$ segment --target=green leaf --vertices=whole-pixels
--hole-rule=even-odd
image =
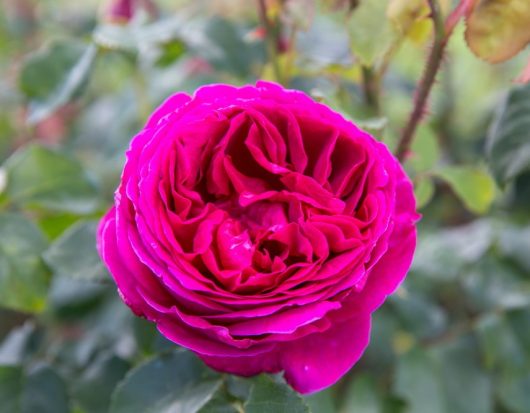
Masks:
[[[45,306],[49,280],[49,274],[42,261],[41,254],[46,249],[47,243],[43,235],[36,226],[21,215],[10,213],[2,213],[0,217],[0,265],[0,305],[16,310],[28,312],[38,312],[43,310]]]
[[[81,214],[93,212],[98,204],[96,186],[90,181],[79,162],[60,152],[40,146],[31,145],[20,149],[9,158],[4,165],[7,175],[7,184],[5,192],[12,202],[29,207],[38,207],[55,211],[63,211]]]
[[[521,342],[522,346],[527,352],[530,358],[530,307],[527,306],[523,308],[508,312],[506,316],[511,327],[518,340]]]
[[[407,402],[408,408],[407,413],[444,413],[448,412],[444,396],[442,384],[439,374],[439,367],[432,355],[419,349],[415,349],[401,356],[398,361],[394,386],[395,392]]]
[[[44,260],[56,275],[68,277],[76,279],[93,280],[97,280],[106,279],[107,274],[96,249],[96,234],[98,222],[92,221],[82,221],[73,225],[58,238],[43,254]]]
[[[68,228],[76,223],[80,219],[79,215],[69,213],[57,212],[59,213],[48,214],[41,216],[37,217],[37,223],[41,229],[50,240],[55,240],[65,232]]]
[[[196,413],[211,400],[221,383],[218,376],[212,374],[196,356],[189,352],[179,350],[166,354],[161,355],[142,364],[130,371],[125,378],[117,387],[111,399],[110,413]]]
[[[469,211],[478,214],[483,214],[488,211],[495,197],[495,184],[492,178],[483,170],[475,167],[465,166],[449,166],[440,169],[435,172],[437,176],[444,180],[450,185],[454,192],[461,200]]]
[[[447,404],[447,411],[454,413],[493,413],[493,388],[491,379],[488,373],[482,368],[477,350],[475,341],[471,337],[465,336],[452,342],[443,348],[438,352],[442,378],[446,396]]]
[[[94,30],[93,37],[94,42],[100,47],[105,49],[125,51],[135,53],[138,51],[137,38],[136,32],[132,29],[135,27],[130,25],[108,24],[100,25]]]
[[[387,11],[387,15],[392,24],[393,28],[401,35],[405,35],[414,28],[414,25],[423,22],[429,18],[429,13],[430,11],[427,3],[421,0],[390,0]]]
[[[23,383],[23,376],[21,367],[11,366],[0,366],[0,413],[19,413],[21,400],[20,396],[22,391]]]
[[[383,306],[379,311],[375,312],[373,318],[371,336],[371,343],[363,356],[363,361],[371,368],[377,371],[386,371],[389,365],[393,365],[396,360],[396,351],[394,343],[394,339],[399,327],[398,321],[394,314],[390,310],[390,306]]]
[[[381,140],[388,125],[388,118],[384,117],[379,117],[375,118],[360,120],[355,120],[356,125],[378,139]]]
[[[83,52],[83,45],[77,42],[73,42],[61,40],[59,41],[54,41],[45,48],[32,53],[25,60],[20,73],[19,82],[19,86],[24,95],[33,100],[43,101],[51,95],[64,79],[65,73],[76,63]]]
[[[55,41],[45,49],[34,53],[27,58],[21,70],[19,82],[21,89],[30,100],[30,105],[28,119],[29,123],[37,123],[50,115],[57,109],[70,101],[81,89],[86,83],[94,63],[97,53],[97,49],[93,44],[83,45],[76,42],[64,41]]]
[[[28,321],[24,324],[16,328],[12,329],[0,344],[0,365],[16,365],[21,363],[27,356],[29,343],[35,330],[35,325],[32,321]]]
[[[114,355],[105,356],[93,362],[89,366],[76,383],[73,389],[73,395],[78,404],[82,407],[84,412],[89,413],[107,413],[109,406],[113,390],[129,369],[130,366],[128,362]]]
[[[418,129],[416,138],[414,140],[411,147],[411,155],[406,161],[413,167],[416,172],[422,172],[431,170],[436,164],[440,157],[440,152],[439,145],[433,130],[425,125],[421,125]]]
[[[334,65],[350,66],[352,62],[352,56],[350,48],[348,34],[344,27],[325,15],[317,15],[309,30],[299,33],[296,42],[296,49],[302,61],[318,68]]]
[[[53,277],[49,290],[48,299],[48,307],[57,318],[74,320],[78,319],[82,316],[88,316],[90,312],[99,306],[105,294],[109,292],[110,283],[106,285],[101,282],[97,282],[85,280],[76,280],[71,278],[59,277]],[[119,328],[114,325],[115,331],[120,331],[124,326],[120,325]],[[103,319],[99,324],[109,323],[108,319]],[[97,328],[95,324],[91,328]]]
[[[471,50],[479,57],[491,63],[497,63],[512,58],[530,43],[530,27],[528,23],[530,19],[530,3],[526,0],[476,0],[473,8],[466,21],[466,40]]]
[[[468,301],[467,304],[471,311],[482,312],[489,310],[493,311],[501,309],[513,309],[525,307],[530,304],[530,283],[524,281],[520,274],[514,266],[495,258],[493,254],[489,254],[484,257],[469,270],[462,279],[462,285]]]
[[[304,397],[304,400],[308,406],[311,413],[336,413],[334,391],[333,387],[327,389],[323,390]]]
[[[142,19],[134,20],[127,25],[117,24],[106,24],[100,25],[94,30],[93,37],[94,42],[103,48],[124,51],[133,53],[137,53],[144,49],[150,49],[173,42],[182,38],[183,34],[183,28],[187,25],[181,16],[175,15],[169,18],[161,19],[155,22],[147,24]]]
[[[304,400],[309,407],[309,411],[312,413],[335,413],[338,411],[335,407],[335,390],[332,386],[328,388],[320,391],[309,395],[310,396],[304,396]]]
[[[423,177],[415,183],[414,192],[416,200],[416,205],[418,209],[420,209],[427,205],[434,195],[435,189],[434,183],[430,177]]]
[[[241,402],[237,401],[233,401],[230,396],[224,388],[221,388],[216,391],[214,395],[197,413],[241,413]]]
[[[412,268],[425,276],[446,281],[456,278],[461,274],[464,267],[480,260],[492,245],[494,232],[491,224],[488,220],[482,219],[459,227],[439,229],[433,232],[423,232],[420,236]]]
[[[490,370],[494,369],[505,374],[525,370],[525,355],[522,347],[518,341],[516,336],[512,330],[510,325],[502,314],[497,314],[493,313],[481,318],[477,324],[475,329],[479,343],[479,347],[483,356],[485,366]]]
[[[400,399],[396,397],[391,395],[392,396],[388,396],[383,399],[383,406],[382,413],[407,413],[406,404]]]
[[[382,396],[378,391],[376,383],[373,377],[365,373],[362,373],[354,377],[353,381],[348,388],[345,404],[342,411],[360,413],[381,413],[382,401]]]
[[[264,61],[264,50],[262,45],[251,45],[243,40],[243,31],[235,22],[219,17],[215,17],[203,19],[191,19],[176,15],[171,18],[161,20],[151,24],[142,24],[142,22],[133,22],[126,26],[120,25],[101,25],[94,31],[94,41],[103,48],[119,50],[134,54],[139,53],[141,57],[155,57],[155,63],[163,66],[182,56],[186,48],[193,53],[202,57],[219,70],[226,71],[241,77],[245,77],[252,74],[254,64]]]
[[[65,384],[59,375],[49,367],[45,365],[41,365],[26,374],[20,366],[0,366],[0,413],[70,413],[68,397]]]
[[[287,384],[279,382],[270,376],[264,375],[260,375],[254,380],[254,384],[251,389],[249,397],[244,407],[246,413],[310,413],[309,408],[300,396],[291,388]]]
[[[530,373],[526,372],[527,373],[513,374],[502,374],[499,381],[498,387],[496,388],[496,392],[501,402],[510,412],[517,413],[527,413],[530,405]]]
[[[530,226],[525,227],[504,225],[502,228],[499,239],[499,247],[503,256],[512,258],[519,266],[527,271],[530,271]]]
[[[392,296],[389,303],[391,303],[395,313],[406,331],[421,339],[426,339],[438,336],[444,332],[448,323],[448,318],[444,309],[435,302],[432,298],[416,292],[410,288],[405,297],[397,295]]]
[[[175,344],[161,335],[157,329],[155,324],[142,318],[134,317],[132,323],[134,337],[139,351],[146,355],[149,355],[155,353],[159,353],[171,350],[175,348]]]
[[[290,0],[284,4],[283,11],[282,9],[283,14],[281,17],[289,26],[293,27],[293,26],[305,31],[309,29],[313,20],[315,15],[316,3],[314,0]]]
[[[265,55],[262,45],[252,45],[244,41],[242,32],[239,27],[232,22],[226,19],[218,17],[214,17],[196,23],[189,28],[184,40],[196,54],[202,57],[218,70],[226,71],[243,78],[253,74],[253,68],[256,64],[263,63]]]
[[[487,161],[493,175],[499,184],[505,184],[522,173],[530,170],[530,84],[512,88],[496,117],[487,139]]]
[[[137,347],[140,352],[145,355],[153,354],[154,350],[154,344],[158,336],[162,336],[158,332],[155,324],[143,318],[138,317],[134,317],[132,321],[132,325],[134,337]]]
[[[68,396],[65,384],[59,375],[48,366],[40,366],[26,376],[22,398],[22,413],[70,413]]]
[[[252,385],[252,381],[245,378],[233,375],[228,375],[225,382],[227,390],[232,396],[238,399],[244,400],[248,399]]]
[[[387,2],[383,1],[372,1],[362,1],[354,10],[348,22],[348,28],[350,35],[350,40],[355,56],[359,58],[362,64],[366,66],[372,66],[376,60],[384,55],[389,49],[394,38],[394,34],[387,16]]]
[[[159,67],[168,67],[179,59],[186,51],[186,47],[184,43],[180,40],[174,40],[170,42],[163,45],[161,49],[161,53],[156,62]]]

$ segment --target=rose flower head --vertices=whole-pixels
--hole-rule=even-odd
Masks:
[[[416,241],[415,223],[418,218],[411,182],[386,146],[339,115],[301,92],[285,89],[273,83],[259,82],[254,86],[234,87],[226,85],[203,86],[191,97],[180,92],[168,98],[152,115],[145,126],[132,140],[113,207],[100,222],[97,247],[116,283],[122,299],[136,314],[154,322],[166,338],[195,352],[209,366],[217,370],[245,376],[283,371],[288,384],[303,394],[331,386],[355,364],[369,343],[371,315],[402,282],[411,264]]]

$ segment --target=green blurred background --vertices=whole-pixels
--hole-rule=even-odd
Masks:
[[[111,203],[129,141],[158,103],[175,91],[193,92],[199,85],[219,82],[245,85],[261,78],[282,82],[286,86],[303,90],[354,120],[393,148],[412,108],[415,86],[422,73],[432,29],[424,12],[411,19],[395,10],[400,1],[268,1],[268,13],[276,32],[268,44],[253,0],[137,1],[129,16],[111,12],[113,1],[3,0],[0,13],[0,413],[35,413],[171,412],[169,405],[133,410],[120,405],[121,395],[111,396],[119,382],[124,390],[135,373],[150,385],[140,386],[134,395],[143,407],[154,393],[161,400],[175,400],[174,389],[157,386],[161,371],[146,369],[153,357],[175,347],[156,333],[154,326],[134,317],[122,303],[94,248],[96,221]],[[462,24],[452,37],[428,109],[405,165],[413,181],[423,217],[419,225],[419,244],[412,270],[400,290],[375,314],[370,348],[353,370],[332,388],[300,401],[315,413],[490,413],[530,413],[530,103],[530,88],[511,83],[524,65],[522,56],[500,65],[490,65],[476,58],[465,45]],[[243,381],[227,386],[230,399],[245,398]],[[242,404],[232,403],[233,410],[207,410],[215,413],[245,411]],[[274,412],[309,411],[279,406]]]

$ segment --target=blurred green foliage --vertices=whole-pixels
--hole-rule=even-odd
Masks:
[[[303,399],[276,377],[238,378],[211,372],[191,354],[164,340],[149,323],[135,318],[120,300],[95,251],[96,221],[111,203],[129,141],[155,106],[170,94],[180,90],[192,92],[200,85],[215,82],[243,84],[262,78],[276,80],[289,87],[301,89],[339,111],[393,147],[412,107],[415,84],[422,73],[432,29],[422,1],[406,3],[416,14],[411,16],[404,2],[360,1],[271,1],[269,12],[276,29],[277,56],[269,56],[254,4],[243,0],[157,1],[156,8],[137,10],[130,21],[117,21],[106,13],[108,3],[22,0],[5,0],[0,18],[0,318],[0,413],[242,412],[385,413],[530,413],[530,106],[530,86],[511,85],[523,63],[520,57],[493,67],[474,57],[465,45],[463,27],[457,25],[430,102],[429,113],[421,124],[405,166],[413,180],[423,218],[419,227],[419,244],[413,267],[404,285],[374,316],[371,346],[357,366],[334,387]],[[450,2],[440,2],[447,14]]]

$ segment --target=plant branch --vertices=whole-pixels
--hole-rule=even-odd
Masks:
[[[292,24],[290,29],[290,33],[288,39],[286,57],[286,61],[281,74],[283,75],[283,80],[286,86],[288,85],[291,79],[294,65],[295,61],[295,56],[297,36],[298,28],[297,24]]]
[[[412,143],[413,138],[419,122],[423,116],[428,98],[440,67],[448,38],[445,31],[444,24],[437,0],[430,0],[428,1],[434,26],[434,37],[432,47],[426,65],[424,73],[417,87],[414,107],[411,113],[408,121],[401,135],[396,151],[396,156],[401,163],[403,161]]]
[[[380,116],[379,84],[379,78],[375,72],[369,67],[362,66],[363,92],[365,101],[368,106],[373,109],[375,115]]]
[[[282,79],[281,73],[278,61],[278,57],[277,38],[274,31],[274,28],[268,16],[267,10],[267,6],[265,0],[257,0],[258,8],[258,13],[261,24],[265,31],[265,37],[267,50],[272,66],[274,75],[277,81],[281,83]]]
[[[136,68],[135,75],[134,74],[135,79],[134,86],[138,107],[138,113],[139,119],[147,119],[152,111],[152,107],[149,100],[148,88],[147,81],[144,74],[140,68]]]

